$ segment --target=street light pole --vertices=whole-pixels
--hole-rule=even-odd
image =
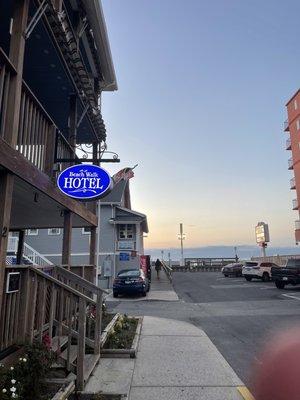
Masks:
[[[161,250],[161,258],[163,262],[164,260],[164,250]]]
[[[185,234],[183,232],[183,225],[184,224],[180,223],[180,233],[178,234],[178,238],[181,242],[181,256],[180,265],[183,266],[184,266],[184,262],[183,249],[183,241],[185,238]]]

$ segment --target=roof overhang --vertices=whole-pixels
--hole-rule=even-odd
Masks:
[[[148,233],[149,232],[147,220],[147,216],[144,214],[122,207],[117,206],[116,208],[126,213],[128,216],[126,219],[125,216],[117,215],[116,216],[116,217],[109,220],[110,223],[115,225],[124,224],[135,224],[140,223],[143,231],[144,233]]]
[[[103,11],[102,6],[100,0],[82,0],[90,25],[92,29],[95,42],[97,48],[97,52],[103,75],[104,79],[104,85],[101,89],[104,91],[114,91],[118,89],[114,67],[112,57],[106,25]]]

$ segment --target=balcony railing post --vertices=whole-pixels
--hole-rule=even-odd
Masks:
[[[55,126],[51,126],[46,139],[45,152],[46,156],[45,154],[44,170],[46,174],[52,178],[53,176],[53,171],[55,155],[55,149],[57,134],[57,129]]]

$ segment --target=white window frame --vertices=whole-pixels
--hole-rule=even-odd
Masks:
[[[132,224],[120,224],[119,227],[118,232],[118,236],[120,240],[133,240],[134,238],[134,225]],[[121,226],[123,226],[126,228],[122,231],[124,231],[124,237],[121,237]],[[131,236],[128,236],[128,231],[132,231]],[[127,228],[130,227],[130,229]]]
[[[52,228],[48,229],[48,235],[53,236],[59,236],[61,233],[61,229],[59,228]],[[57,230],[57,232],[53,232],[53,230]]]
[[[37,236],[38,234],[38,229],[34,228],[32,229],[27,229],[26,231],[26,235],[29,236]]]
[[[297,98],[296,100],[295,98],[294,103],[294,109],[297,110],[298,108]]]
[[[90,227],[86,228],[88,227],[84,227],[83,229],[82,227],[82,234],[85,235],[90,235],[91,233],[91,231],[85,231],[85,229],[92,229]]]

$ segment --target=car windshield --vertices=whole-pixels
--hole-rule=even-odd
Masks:
[[[119,272],[118,277],[139,277],[140,275],[140,271],[138,270],[130,270],[126,271],[123,271]]]
[[[258,265],[258,263],[256,262],[246,262],[245,265],[245,267],[253,267]]]
[[[292,259],[288,260],[286,267],[291,268],[300,268],[300,259]]]

